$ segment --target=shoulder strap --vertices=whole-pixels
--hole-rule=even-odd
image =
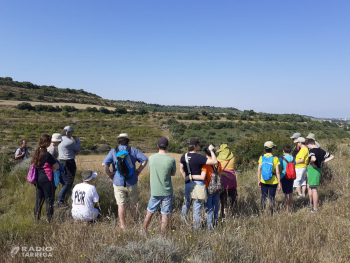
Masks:
[[[280,158],[288,164],[289,162],[283,157]],[[294,158],[293,157],[293,159],[294,159]]]
[[[131,147],[128,145],[126,149],[126,151],[130,152],[129,153],[130,155],[131,151]]]
[[[228,161],[224,168],[222,169],[225,170],[225,169],[233,158],[229,160]]]
[[[220,173],[218,172],[219,170],[219,165],[215,166],[217,165],[211,165],[211,166],[214,172],[215,171],[216,173]]]
[[[189,163],[188,156],[188,152],[187,154],[186,152],[185,157],[187,168],[189,175],[190,180],[192,181],[192,177],[190,168]]]

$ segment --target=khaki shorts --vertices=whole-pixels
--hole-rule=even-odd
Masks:
[[[130,186],[125,186],[127,187],[121,186],[117,186],[113,184],[115,197],[116,199],[117,205],[136,204],[137,204],[138,200],[138,191],[137,184]]]

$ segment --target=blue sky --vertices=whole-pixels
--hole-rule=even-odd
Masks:
[[[168,105],[205,105],[231,107],[270,113],[294,113],[319,117],[350,117],[350,15],[350,1],[292,0],[249,0],[245,1],[167,0],[120,1],[74,0],[0,0],[0,76],[9,76],[18,81],[28,81],[41,85],[54,85],[61,88],[83,89],[109,99],[142,101]]]

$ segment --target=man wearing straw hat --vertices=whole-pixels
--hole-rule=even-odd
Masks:
[[[116,200],[118,207],[118,214],[120,221],[120,227],[121,229],[125,228],[126,224],[125,219],[125,207],[128,203],[130,207],[130,212],[132,217],[136,222],[137,216],[136,211],[136,207],[138,200],[138,189],[137,187],[138,177],[142,170],[147,166],[148,158],[137,149],[129,146],[130,139],[127,133],[122,133],[117,137],[118,147],[110,151],[102,163],[102,166],[105,172],[111,181],[113,181],[114,192]],[[124,157],[128,163],[128,168],[130,171],[134,170],[134,173],[127,179],[122,179],[121,172],[116,169],[116,163],[117,159],[122,152],[125,157]],[[136,162],[140,163],[140,165],[136,170]],[[109,168],[112,163],[113,171]]]

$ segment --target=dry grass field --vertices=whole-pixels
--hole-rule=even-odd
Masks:
[[[0,106],[9,106],[14,107],[23,102],[27,102],[31,104],[32,106],[39,105],[50,105],[56,107],[54,106],[59,106],[59,107],[68,105],[69,106],[73,106],[78,109],[85,109],[88,107],[96,107],[98,110],[100,107],[104,107],[110,110],[114,110],[116,108],[114,107],[102,106],[90,104],[69,103],[54,103],[44,102],[26,101],[18,101],[4,100],[0,100]]]
[[[106,156],[107,155],[77,155],[76,161],[78,170],[90,170],[98,172],[100,175],[104,176],[104,172],[102,170],[102,162]],[[171,153],[168,154],[176,160],[177,173],[179,173],[179,166],[181,154]],[[146,167],[141,173],[141,175],[149,174],[150,173],[148,167]],[[155,153],[143,153],[148,157]]]

